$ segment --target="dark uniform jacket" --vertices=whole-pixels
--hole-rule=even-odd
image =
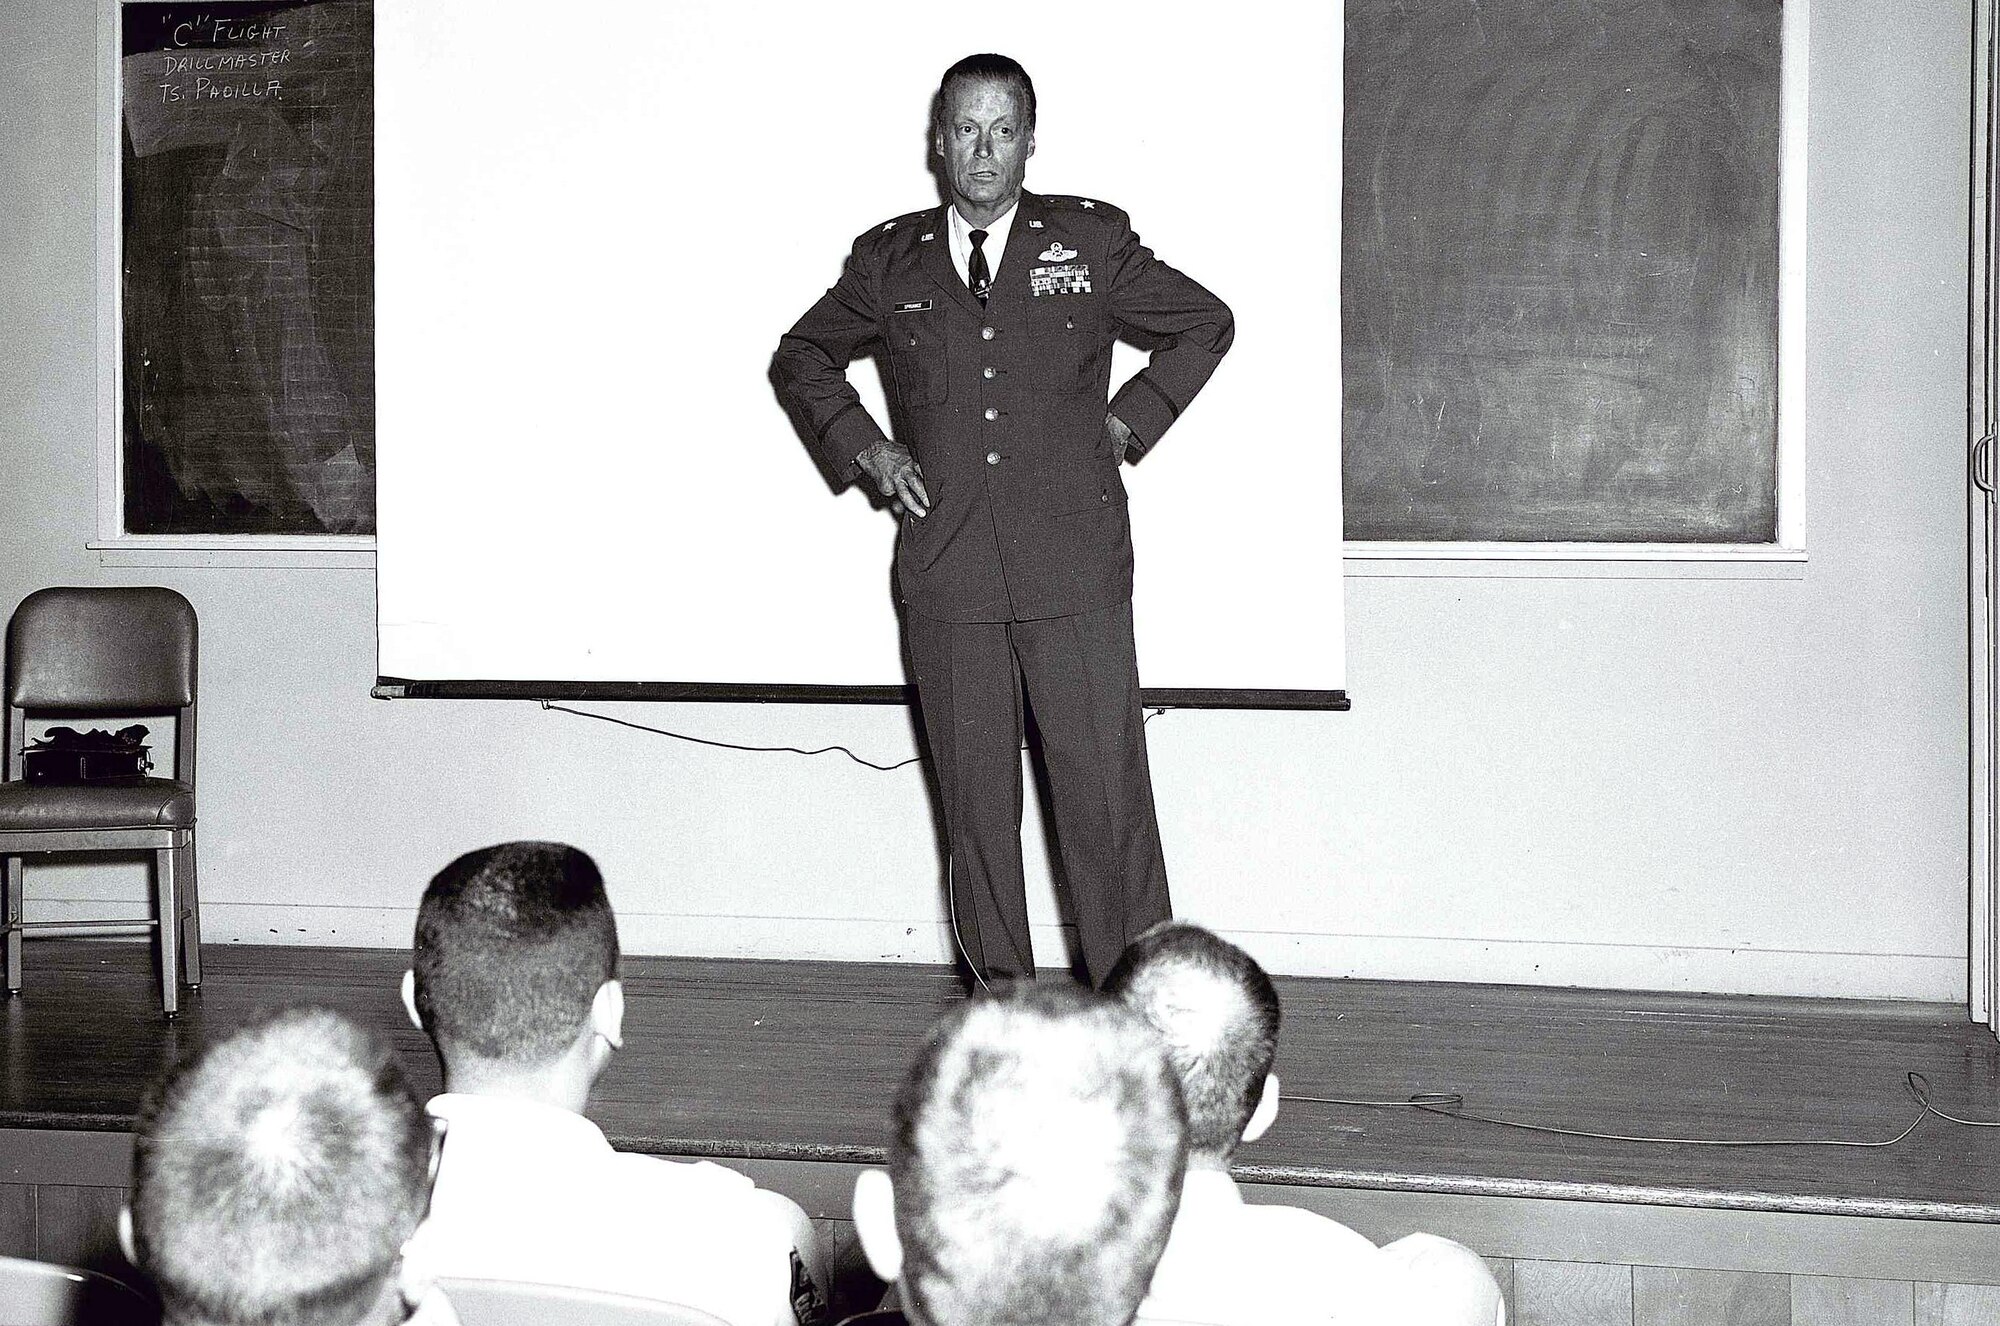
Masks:
[[[960,622],[1031,620],[1105,608],[1131,597],[1133,558],[1120,465],[1104,430],[1114,340],[1125,334],[1152,350],[1150,365],[1125,384],[1108,408],[1130,427],[1141,450],[1155,443],[1206,382],[1232,341],[1233,321],[1226,304],[1142,246],[1123,211],[1101,201],[1022,193],[987,306],[982,308],[953,267],[947,206],[909,214],[871,229],[856,239],[840,279],[781,340],[773,370],[779,392],[815,438],[828,468],[845,479],[858,477],[857,457],[884,437],[845,377],[846,365],[864,353],[884,354],[894,435],[914,452],[932,505],[927,517],[905,516],[898,543],[897,578],[903,601],[927,618]]]

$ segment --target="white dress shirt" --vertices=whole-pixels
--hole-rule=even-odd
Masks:
[[[1209,1323],[1215,1326],[1505,1326],[1504,1309],[1488,1284],[1468,1286],[1447,1275],[1434,1275],[1428,1263],[1444,1242],[1420,1234],[1380,1248],[1362,1234],[1317,1213],[1294,1207],[1246,1203],[1234,1180],[1224,1171],[1189,1169],[1178,1214],[1140,1314],[1141,1320]]]
[[[737,1326],[793,1326],[793,1236],[784,1219],[747,1176],[707,1162],[684,1163],[614,1150],[595,1123],[571,1111],[528,1101],[447,1092],[430,1101],[428,1111],[448,1124],[429,1217],[407,1252],[431,1276],[569,1285],[698,1307]]]
[[[1004,214],[985,227],[986,237],[981,246],[992,281],[997,284],[1001,260],[1018,206],[1018,199]],[[949,217],[950,248],[954,266],[961,281],[970,284],[969,263],[972,246],[969,232],[974,228],[959,213],[954,205],[948,209]]]

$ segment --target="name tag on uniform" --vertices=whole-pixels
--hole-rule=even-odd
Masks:
[[[1030,268],[1031,296],[1060,295],[1092,292],[1088,263],[1066,263]]]
[[[933,301],[928,299],[917,301],[908,301],[895,304],[894,312],[900,313],[922,311],[930,311],[933,307]]]

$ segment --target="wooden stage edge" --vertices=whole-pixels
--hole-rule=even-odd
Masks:
[[[1250,1199],[1310,1206],[1382,1240],[1420,1229],[1451,1235],[1491,1257],[1977,1284],[2000,1284],[2000,1131],[1925,1120],[1895,1147],[1688,1147],[1557,1137],[1404,1109],[1368,1109],[1289,1100],[1272,1134],[1238,1158]],[[1286,1021],[1278,1069],[1290,1094],[1401,1101],[1416,1092],[1460,1092],[1469,1111],[1596,1132],[1741,1140],[1779,1137],[1883,1141],[1919,1116],[1903,1075],[1922,1072],[1939,1109],[1973,1119],[2000,1117],[2000,1044],[1954,1007],[1282,977]],[[962,995],[947,970],[902,965],[627,957],[627,1045],[593,1098],[592,1115],[622,1148],[724,1162],[797,1199],[816,1217],[845,1219],[856,1172],[882,1159],[888,1098],[924,1026]],[[160,1020],[146,954],[139,945],[50,941],[29,946],[25,994],[0,1006],[0,1186],[122,1190],[129,1177],[130,1128],[144,1084],[166,1063],[271,1004],[329,1004],[386,1034],[420,1094],[441,1085],[427,1040],[405,1021],[395,987],[407,958],[402,951],[231,945],[205,948],[207,983],[176,1024]]]

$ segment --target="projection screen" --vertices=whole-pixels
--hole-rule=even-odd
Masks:
[[[1040,114],[1027,188],[1106,200],[1126,210],[1146,245],[1228,301],[1236,316],[1236,344],[1206,389],[1127,480],[1138,565],[1135,604],[1143,684],[1162,690],[1335,692],[1344,688],[1339,430],[1341,9],[1328,3],[970,6],[883,0],[864,5],[728,0],[612,0],[572,12],[512,0],[430,0],[377,7],[378,667],[385,680],[681,683],[723,686],[896,687],[905,682],[890,569],[895,520],[857,491],[834,492],[778,402],[767,374],[778,338],[834,280],[856,234],[939,200],[927,115],[940,72],[962,54],[993,49],[1018,57],[1036,80]],[[867,359],[849,369],[866,407],[887,427],[879,373]],[[1145,363],[1143,350],[1119,345],[1113,386]]]

